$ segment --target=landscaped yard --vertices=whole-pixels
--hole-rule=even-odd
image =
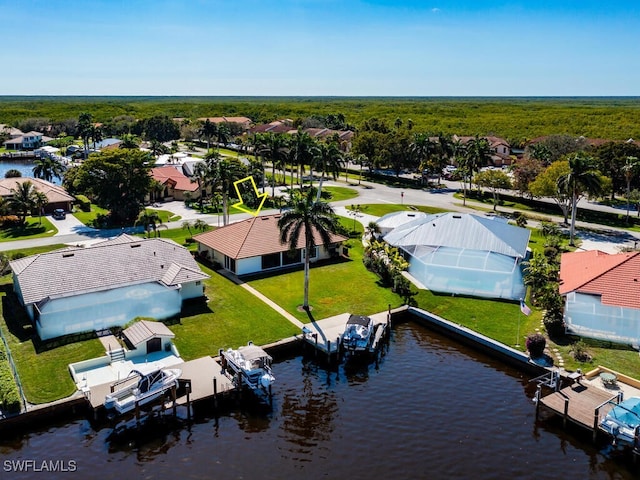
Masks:
[[[432,214],[448,212],[449,210],[439,208],[420,205],[382,204],[359,204],[360,212],[364,214],[380,217],[386,214],[393,212],[411,210],[421,211],[428,214]],[[352,206],[347,206],[346,209],[352,210]]]
[[[58,231],[46,216],[40,218],[36,217],[27,217],[25,225],[0,229],[0,242],[12,241],[53,236]]]
[[[98,215],[106,215],[109,213],[108,210],[102,208],[97,206],[98,205],[91,204],[91,211],[87,212],[77,210],[72,213],[79,221],[85,225],[89,226],[93,226],[94,221]]]

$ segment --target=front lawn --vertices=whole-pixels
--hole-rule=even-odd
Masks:
[[[109,211],[96,205],[91,204],[89,212],[80,211],[78,210],[73,212],[73,214],[79,221],[85,225],[95,227],[94,222],[98,215],[108,215]]]
[[[0,242],[23,240],[35,238],[40,238],[53,236],[58,231],[48,218],[44,216],[40,218],[36,217],[27,217],[24,225],[4,228],[0,230]]]
[[[389,204],[359,204],[360,212],[364,214],[380,217],[384,215],[392,212],[412,210],[419,211],[429,214],[434,214],[448,212],[449,210],[421,205],[411,205]],[[352,210],[351,206],[347,206],[346,209]]]

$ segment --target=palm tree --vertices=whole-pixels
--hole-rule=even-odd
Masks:
[[[207,160],[199,162],[194,166],[193,174],[197,183],[200,194],[198,200],[199,208],[202,213],[203,207],[203,202],[207,187],[211,180],[212,171],[211,170],[211,160],[219,158],[216,156],[211,157]]]
[[[193,226],[196,230],[200,230],[202,232],[206,231],[209,227],[209,225],[205,221],[201,219],[198,219],[193,222]]]
[[[237,158],[221,158],[212,162],[211,167],[213,182],[215,185],[219,186],[222,197],[223,217],[223,225],[227,225],[229,220],[228,205],[228,197],[234,182],[241,179],[246,173],[242,164]]]
[[[305,165],[309,165],[312,161],[314,148],[316,147],[316,143],[307,132],[305,132],[299,127],[297,132],[291,138],[289,144],[289,149],[290,153],[289,157],[292,163],[291,180],[291,188],[293,189],[293,173],[294,167],[297,171],[298,179],[299,183]]]
[[[337,143],[333,142],[329,143],[319,143],[317,149],[315,150],[314,163],[315,167],[320,173],[320,179],[317,194],[316,202],[320,201],[322,185],[325,173],[331,173],[334,180],[336,179],[339,174],[343,161],[343,154]]]
[[[371,221],[367,226],[365,229],[365,233],[368,238],[370,243],[375,240],[377,233],[378,235],[381,231],[381,230],[379,226],[375,221]]]
[[[96,148],[96,144],[102,141],[103,139],[103,132],[102,127],[93,124],[90,133],[90,134],[93,144],[93,149],[95,150]]]
[[[42,157],[34,159],[34,166],[32,170],[34,177],[43,179],[43,180],[51,182],[54,177],[60,180],[66,168],[59,161],[49,157]]]
[[[157,211],[150,210],[144,210],[139,216],[135,223],[137,225],[142,225],[149,238],[151,231],[155,232],[157,237],[159,235],[158,230],[159,226],[163,223]]]
[[[262,136],[262,141],[259,150],[260,155],[269,160],[272,165],[272,197],[275,196],[275,171],[281,161],[285,160],[286,156],[286,141],[284,136],[280,134],[267,133],[266,135]]]
[[[44,192],[39,191],[35,191],[34,195],[34,199],[36,206],[38,210],[39,224],[41,224],[41,219],[44,207],[48,204],[49,200],[47,196]]]
[[[575,223],[577,212],[577,204],[583,194],[598,195],[602,189],[600,173],[593,167],[593,159],[581,151],[570,155],[568,160],[570,171],[566,174],[559,177],[557,181],[558,190],[566,192],[570,195],[572,201],[570,235],[570,245],[574,246]]]
[[[424,133],[416,133],[414,136],[413,141],[410,145],[410,150],[415,160],[420,166],[420,171],[422,172],[427,164],[430,160],[435,151],[435,144],[430,139],[428,135]]]
[[[626,192],[627,204],[626,223],[630,222],[629,221],[630,207],[630,200],[631,182],[633,178],[637,173],[640,164],[637,157],[631,156],[626,157],[625,165],[622,166],[622,170],[624,174],[626,182]]]
[[[135,135],[129,133],[122,135],[121,140],[121,142],[119,148],[124,149],[138,149],[139,147],[139,141],[138,139]]]
[[[304,295],[303,306],[304,310],[309,310],[309,276],[310,258],[319,240],[325,248],[332,242],[330,234],[336,230],[337,221],[332,208],[329,204],[321,201],[314,201],[313,193],[310,188],[305,194],[293,195],[291,205],[291,209],[284,212],[278,221],[278,227],[280,231],[280,242],[288,244],[291,251],[296,251],[302,234],[304,241]]]
[[[16,188],[12,188],[10,191],[12,196],[9,201],[9,206],[18,213],[18,216],[22,224],[24,224],[29,213],[36,208],[36,189],[31,181],[24,181],[23,183],[16,182]]]
[[[89,148],[89,138],[91,138],[93,132],[92,115],[86,112],[82,112],[84,113],[80,113],[78,122],[77,127],[77,135],[83,140],[84,154],[85,160],[88,156]]]
[[[192,236],[191,227],[192,229],[193,225],[190,221],[186,220],[188,221],[183,221],[182,225],[182,229],[187,229],[189,233],[189,237],[192,238],[193,234]]]
[[[469,176],[470,188],[474,172],[479,172],[481,168],[487,165],[490,159],[491,153],[490,147],[487,140],[476,135],[475,137],[467,142],[465,149],[465,156],[466,172]]]
[[[213,123],[207,118],[202,124],[198,131],[198,135],[205,138],[207,142],[207,151],[211,150],[210,149],[210,145],[212,137],[216,136],[218,132],[218,128],[217,124]]]
[[[14,169],[10,169],[5,172],[4,178],[15,178],[22,177],[22,174],[20,170]]]

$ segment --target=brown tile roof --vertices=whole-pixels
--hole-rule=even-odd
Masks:
[[[250,219],[230,224],[209,232],[194,236],[196,241],[231,258],[237,259],[254,257],[288,250],[288,245],[280,243],[277,223],[282,215],[276,214],[274,215],[258,216]],[[338,234],[331,234],[331,243],[338,243],[348,239]],[[298,248],[304,248],[304,236],[301,235],[298,244]],[[322,244],[320,237],[316,232],[315,239],[316,245]]]
[[[640,252],[623,253],[612,255],[597,250],[593,251],[566,253],[562,255],[560,274],[560,294],[565,294],[575,291],[582,293],[600,295],[602,304],[634,308],[640,308]]]
[[[157,238],[143,239],[126,235],[121,235],[115,239],[104,241],[85,248],[68,248],[35,255],[11,261],[10,266],[19,285],[25,304],[36,303],[48,298],[78,295],[93,291],[102,291],[140,283],[159,282],[171,287],[188,281],[192,282],[208,278],[208,275],[201,271],[188,250],[169,239]],[[180,269],[171,265],[176,264]]]
[[[197,120],[204,121],[208,120],[213,123],[235,123],[242,124],[246,126],[252,123],[251,119],[247,117],[237,116],[239,117],[229,117],[224,116],[220,117],[210,117],[200,118]]]
[[[151,169],[151,174],[154,179],[162,184],[169,183],[171,187],[175,190],[187,191],[192,192],[198,190],[198,184],[190,179],[173,166],[163,166],[161,167],[155,167]]]

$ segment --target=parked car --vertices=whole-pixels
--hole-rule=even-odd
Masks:
[[[67,218],[66,217],[66,212],[62,209],[59,208],[54,210],[52,215],[54,219],[58,219],[58,220]]]

